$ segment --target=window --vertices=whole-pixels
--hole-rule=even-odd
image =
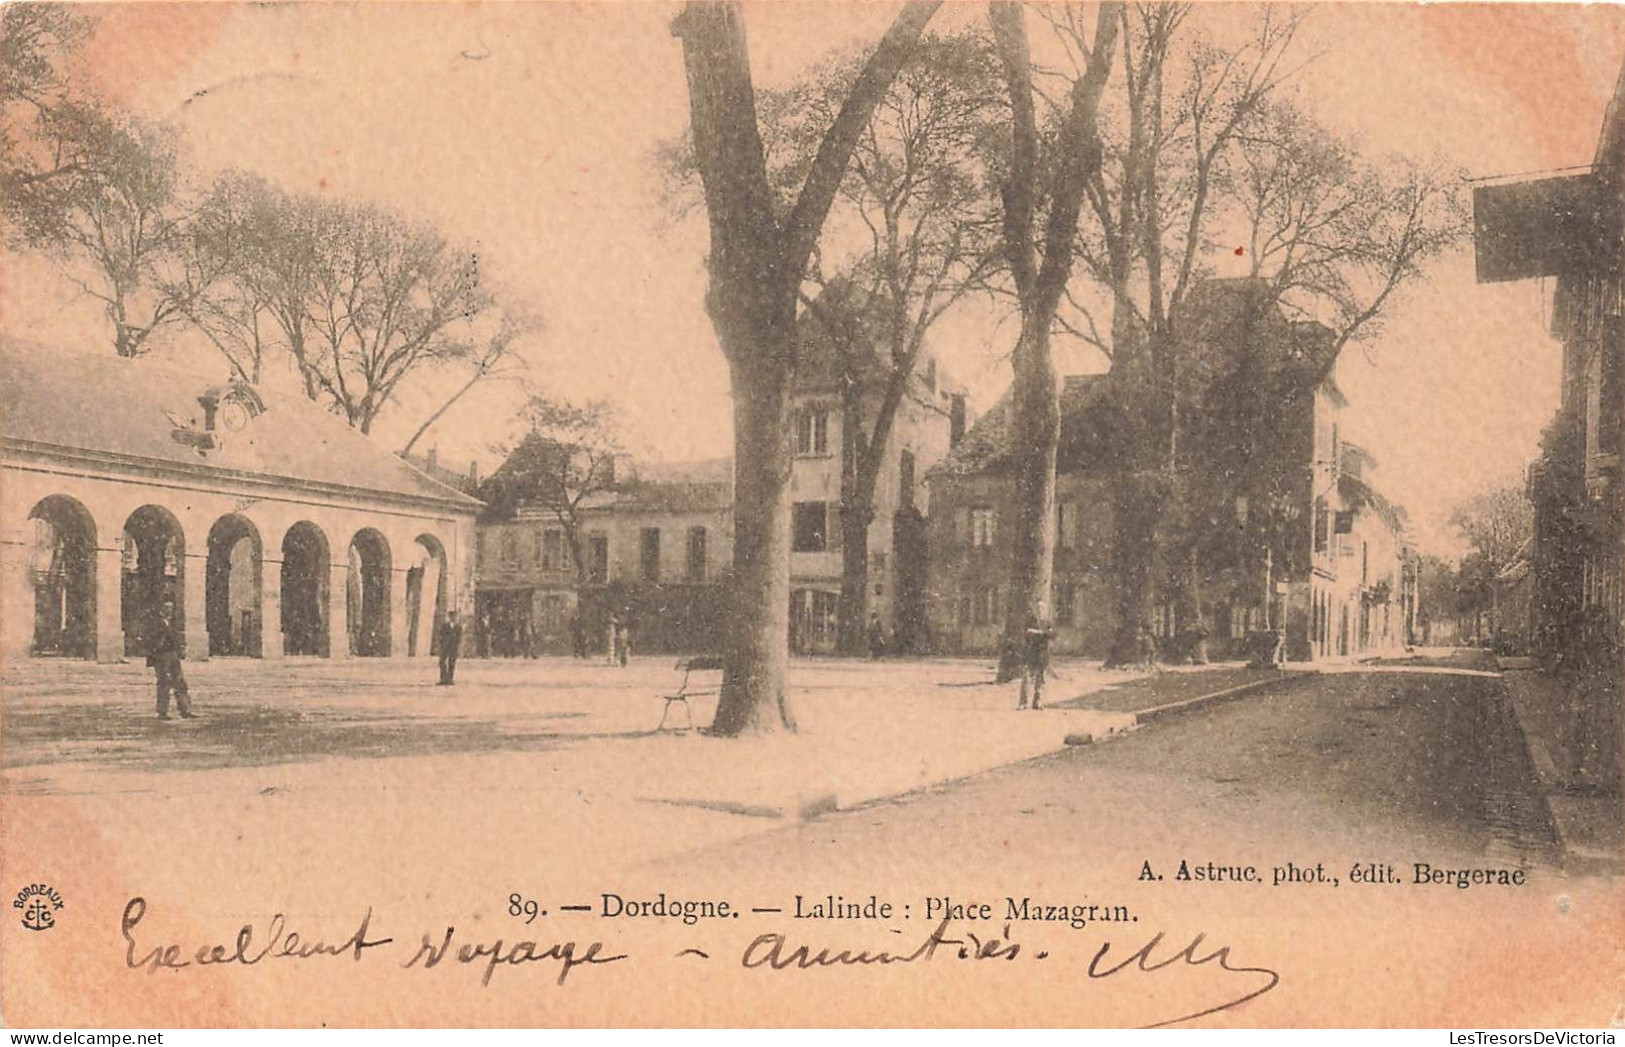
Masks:
[[[609,543],[608,536],[602,533],[589,534],[588,543],[589,551],[588,578],[590,582],[601,584],[607,583],[609,579]]]
[[[702,526],[691,528],[688,533],[686,570],[686,580],[693,582],[702,582],[706,580],[708,551],[706,529]]]
[[[1057,539],[1059,547],[1068,549],[1076,547],[1077,542],[1078,524],[1076,503],[1069,501],[1058,502],[1057,509]]]
[[[519,534],[515,528],[504,528],[501,534],[500,557],[501,565],[505,568],[516,568],[520,562]]]
[[[979,548],[991,548],[994,544],[997,526],[997,517],[996,510],[989,508],[972,508],[970,512],[971,536],[971,546]]]
[[[960,623],[962,627],[972,627],[992,625],[998,623],[998,591],[996,587],[985,585],[971,585],[961,590],[960,607]]]
[[[562,595],[550,594],[544,597],[542,608],[542,629],[547,632],[554,633],[563,629],[566,617],[566,598]]]
[[[915,472],[915,456],[911,451],[905,450],[901,452],[899,463],[899,506],[903,508],[912,508],[914,504]]]
[[[1324,497],[1318,497],[1315,502],[1314,519],[1314,549],[1316,553],[1324,552],[1327,548],[1331,530],[1330,512]]]
[[[793,505],[792,534],[793,539],[792,550],[798,552],[823,552],[828,547],[827,502],[800,502]]]
[[[796,418],[795,435],[795,453],[800,456],[820,456],[828,453],[828,425],[829,413],[827,409],[820,407],[809,407],[799,412]]]
[[[563,531],[556,529],[547,529],[542,532],[540,560],[543,571],[563,571],[569,564],[568,547],[564,541]]]
[[[658,582],[660,578],[660,530],[656,528],[644,528],[641,532],[641,548],[640,553],[641,576],[644,581]]]
[[[1070,626],[1075,623],[1076,609],[1076,589],[1073,582],[1059,582],[1055,588],[1055,624],[1059,626]]]
[[[989,625],[996,624],[998,619],[998,591],[996,587],[988,586],[982,586],[977,590],[973,617],[976,625]]]

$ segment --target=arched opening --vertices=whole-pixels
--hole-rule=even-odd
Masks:
[[[32,655],[94,659],[96,655],[96,577],[95,566],[96,532],[93,518],[82,504],[68,496],[53,495],[39,502],[28,515],[34,522],[34,543],[30,564],[35,596],[35,623]]]
[[[353,656],[384,657],[390,654],[391,553],[386,539],[376,530],[367,528],[357,532],[349,546],[346,603],[349,650]]]
[[[218,519],[210,530],[205,585],[206,599],[205,612],[210,655],[259,657],[261,653],[262,610],[261,597],[262,546],[258,531],[250,521],[240,515],[232,514]]]
[[[442,543],[432,535],[424,534],[417,537],[413,547],[414,563],[407,571],[408,655],[439,654],[436,646],[437,628],[447,612],[447,561]]]
[[[323,531],[312,522],[302,521],[290,527],[282,542],[282,563],[280,575],[281,608],[280,613],[284,653],[291,656],[307,655],[328,656],[330,652],[329,594],[331,565],[329,544]]]
[[[121,623],[125,638],[125,651],[127,657],[144,657],[147,653],[149,633],[166,604],[173,608],[171,622],[184,645],[186,620],[184,604],[185,538],[179,521],[164,507],[146,504],[132,513],[124,524],[121,575]]]

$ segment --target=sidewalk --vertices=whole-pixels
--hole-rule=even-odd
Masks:
[[[1569,694],[1562,683],[1538,671],[1530,659],[1499,658],[1511,705],[1529,753],[1568,869],[1580,874],[1617,874],[1625,871],[1625,806],[1618,792],[1609,795],[1580,787],[1575,780],[1579,762]]]
[[[5,705],[4,787],[32,792],[143,790],[161,773],[165,790],[304,788],[319,761],[323,779],[352,764],[356,774],[429,781],[449,767],[493,781],[518,775],[581,801],[677,805],[750,816],[798,818],[924,790],[1080,744],[1118,736],[1152,719],[1243,694],[1297,675],[1230,664],[1158,671],[1106,671],[1097,663],[1058,659],[1042,711],[1016,711],[1017,684],[993,685],[991,664],[974,658],[907,661],[797,660],[790,669],[790,701],[801,730],[793,735],[721,740],[695,732],[654,731],[663,702],[680,678],[669,658],[646,657],[626,669],[567,659],[464,661],[453,689],[434,687],[432,663],[216,660],[187,667],[200,721],[160,723],[152,716],[151,673],[140,666],[98,666],[65,662],[13,664],[0,679]],[[717,701],[712,695],[691,699],[694,724],[709,724]],[[715,690],[715,673],[692,681],[696,690]],[[678,705],[671,713],[680,724],[689,722]]]

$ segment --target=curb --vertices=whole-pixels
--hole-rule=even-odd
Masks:
[[[1069,733],[1055,748],[1006,763],[894,793],[844,801],[834,792],[813,792],[790,804],[772,806],[743,804],[730,801],[652,797],[637,797],[640,802],[706,809],[788,823],[812,821],[826,815],[848,811],[958,784],[976,777],[1023,763],[1047,758],[1076,747],[1084,747],[1124,736],[1146,724],[1241,698],[1245,695],[1318,675],[1312,671],[1288,671],[1275,676],[1124,715],[1133,716],[1132,726],[1111,728],[1098,735],[1087,732]]]
[[[1224,690],[1138,711],[1133,714],[1137,726],[1147,724],[1237,699],[1251,693],[1319,675],[1312,671],[1302,671],[1286,670],[1277,676],[1238,685]]]
[[[1570,820],[1569,796],[1560,785],[1561,777],[1546,745],[1529,727],[1523,705],[1518,699],[1511,681],[1505,677],[1506,670],[1497,659],[1497,668],[1502,672],[1507,704],[1525,752],[1534,769],[1540,804],[1545,813],[1556,843],[1562,868],[1573,875],[1614,876],[1625,872],[1625,858],[1611,850],[1576,846],[1567,827]]]

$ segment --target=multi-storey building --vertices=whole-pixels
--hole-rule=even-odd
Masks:
[[[1577,749],[1606,753],[1607,760],[1581,766],[1612,765],[1596,782],[1617,791],[1625,752],[1625,716],[1622,712],[1620,662],[1625,646],[1625,485],[1621,479],[1621,454],[1625,439],[1625,158],[1625,71],[1624,67],[1607,110],[1591,168],[1586,172],[1480,186],[1474,192],[1475,242],[1478,280],[1488,282],[1555,277],[1550,331],[1562,346],[1562,390],[1559,411],[1545,433],[1541,455],[1528,472],[1528,491],[1536,509],[1530,564],[1533,580],[1529,632],[1533,649],[1547,667],[1582,685],[1565,690]]]
[[[571,619],[579,616],[590,645],[603,646],[603,624],[611,612],[632,619],[634,650],[704,650],[719,645],[727,573],[732,561],[732,460],[683,463],[634,462],[618,458],[616,480],[581,504],[575,549],[558,515],[542,505],[520,504],[509,519],[481,522],[479,550],[479,650],[500,655],[569,650]],[[866,604],[858,618],[866,626],[871,617],[908,647],[925,622],[925,472],[940,461],[968,422],[967,398],[941,368],[928,345],[893,405],[886,402],[890,366],[871,347],[835,343],[817,318],[803,317],[792,406],[792,526],[790,643],[801,654],[835,650],[843,569],[843,501],[849,501],[860,442],[850,430],[871,434],[882,410],[892,411],[891,431],[876,471],[867,540]]]
[[[1192,402],[1211,406],[1187,412],[1186,445],[1195,449],[1202,525],[1192,540],[1200,553],[1201,626],[1185,620],[1171,596],[1156,601],[1152,629],[1163,657],[1185,658],[1199,632],[1211,657],[1238,657],[1259,632],[1285,632],[1287,657],[1301,660],[1363,651],[1403,635],[1407,593],[1402,516],[1357,475],[1344,475],[1340,415],[1347,402],[1332,377],[1336,349],[1325,327],[1290,320],[1277,305],[1260,306],[1260,287],[1247,281],[1211,281],[1192,295],[1185,322]],[[991,653],[1001,639],[1011,555],[1006,523],[1014,492],[1009,397],[996,403],[930,477],[934,513],[929,530],[931,627],[938,646],[946,651]],[[1103,656],[1116,630],[1116,606],[1112,582],[1109,375],[1068,377],[1062,386],[1054,581],[1051,604],[1057,652]],[[1166,572],[1154,580],[1157,593],[1173,591]]]
[[[723,595],[720,587],[732,558],[732,468],[729,460],[639,464],[621,456],[604,490],[586,496],[575,514],[573,540],[565,519],[545,505],[520,504],[511,519],[481,521],[478,541],[477,652],[498,656],[569,652],[574,628],[581,628],[589,650],[604,649],[606,624],[611,612],[633,621],[635,649],[652,651],[703,649],[717,643]]]

